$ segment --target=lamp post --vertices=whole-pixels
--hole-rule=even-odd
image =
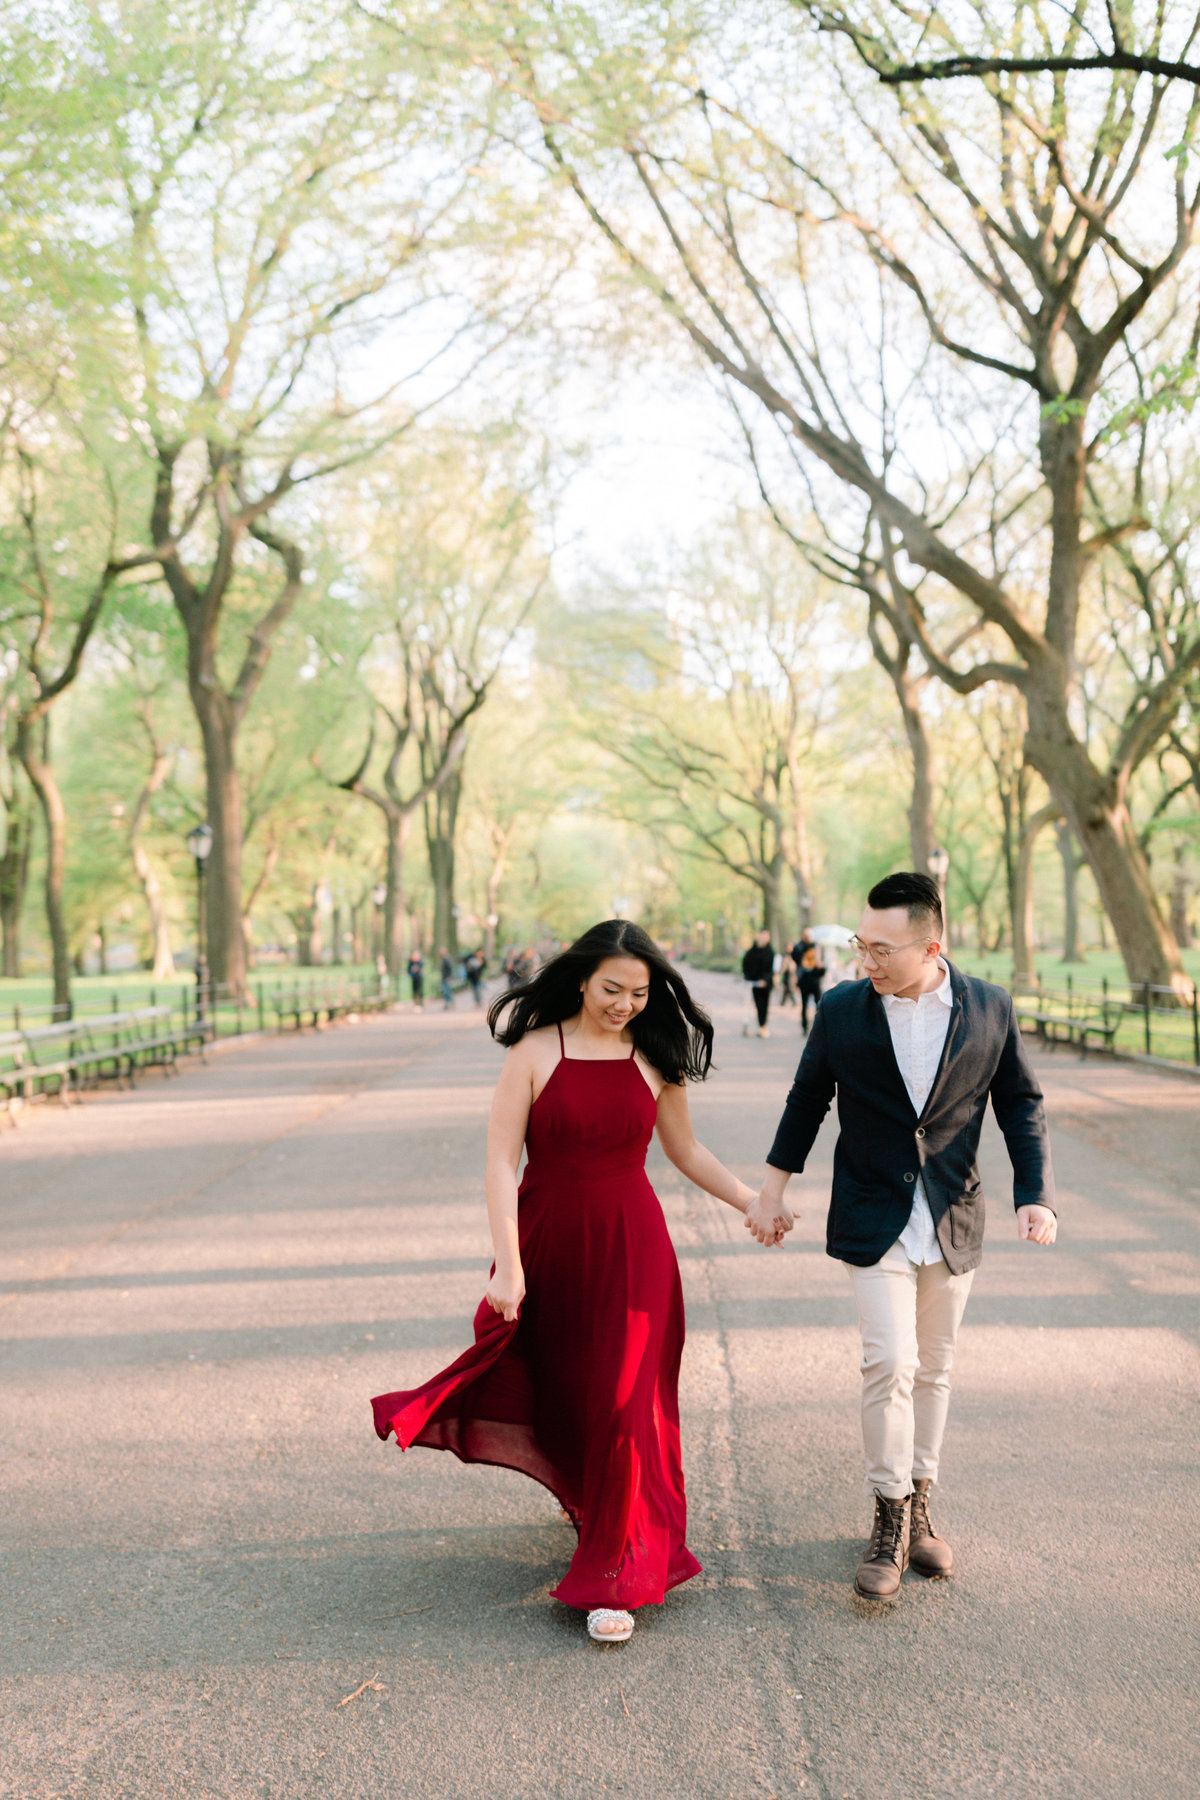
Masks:
[[[197,944],[195,964],[196,984],[196,1016],[198,1021],[205,1019],[208,982],[208,969],[206,951],[207,921],[205,866],[213,844],[213,831],[206,821],[193,828],[186,838],[187,847],[195,862],[197,882]]]
[[[949,853],[942,846],[935,846],[929,851],[927,860],[929,872],[938,885],[943,915],[943,936],[945,940],[943,948],[948,947],[948,927],[946,911],[946,886],[950,862]]]

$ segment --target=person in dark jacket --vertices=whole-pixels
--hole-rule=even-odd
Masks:
[[[756,934],[754,942],[746,951],[742,960],[743,979],[750,984],[758,1022],[758,1037],[769,1037],[768,1014],[773,981],[774,955],[768,930],[763,929]]]
[[[415,948],[410,955],[407,964],[407,972],[410,980],[413,1003],[419,1008],[423,1008],[424,990],[424,960],[422,952]]]
[[[1057,1231],[1053,1175],[1042,1094],[1028,1059],[1008,991],[957,971],[943,955],[940,891],[927,875],[901,871],[872,887],[854,945],[867,978],[835,986],[819,1007],[769,1155],[767,1177],[745,1220],[759,1243],[778,1244],[794,1222],[783,1195],[791,1173],[803,1170],[822,1120],[836,1094],[840,1127],[827,1225],[827,1254],[844,1262],[854,1288],[862,1338],[862,1434],[876,1520],[854,1584],[866,1598],[895,1599],[907,1564],[932,1577],[952,1574],[953,1553],[929,1521],[929,1492],[937,1477],[957,1332],[982,1250],[985,1207],[976,1163],[980,1132],[989,1096],[1012,1163],[1018,1239],[1050,1246]]]
[[[464,965],[464,971],[476,1008],[483,1005],[482,983],[486,969],[486,957],[482,949],[477,949],[468,956]]]
[[[801,1012],[800,1023],[802,1031],[807,1035],[809,1028],[810,1006],[814,1017],[821,996],[822,986],[826,973],[826,967],[810,930],[806,928],[797,942],[792,948],[791,954],[798,973]]]

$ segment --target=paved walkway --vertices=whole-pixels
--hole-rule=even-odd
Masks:
[[[821,1250],[832,1136],[827,1129],[802,1188],[802,1220],[784,1252],[758,1250],[731,1213],[685,1187],[655,1154],[654,1174],[681,1257],[690,1325],[681,1392],[693,1544],[706,1573],[643,1617],[628,1647],[590,1647],[577,1617],[546,1599],[571,1543],[544,1492],[515,1476],[376,1442],[367,1397],[417,1381],[465,1345],[487,1262],[481,1191],[483,1123],[499,1056],[473,1015],[384,1018],[324,1034],[254,1042],[171,1080],[39,1116],[0,1139],[0,1312],[3,1467],[0,1796],[146,1800],[506,1800],[622,1794],[644,1800],[1190,1800],[1195,1793],[1196,1444],[1200,1087],[1181,1079],[1061,1054],[1043,1059],[1062,1197],[1063,1240],[1052,1253],[1016,1244],[1006,1203],[994,1204],[988,1251],[964,1328],[939,1518],[961,1561],[952,1584],[906,1579],[901,1605],[880,1615],[854,1599],[849,1582],[867,1517],[857,1453],[855,1336],[844,1274]],[[799,1044],[787,1017],[769,1043],[742,1040],[733,985],[713,977],[700,984],[717,1011],[719,1073],[694,1099],[702,1137],[749,1178],[759,1168]],[[1006,1189],[995,1133],[986,1149],[994,1194]]]

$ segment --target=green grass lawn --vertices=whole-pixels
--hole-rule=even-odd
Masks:
[[[1113,989],[1127,989],[1128,982],[1122,958],[1116,950],[1091,952],[1083,962],[1064,963],[1054,951],[1038,953],[1035,958],[1036,969],[1043,986],[1049,989],[1065,988],[1069,975],[1075,988],[1099,988],[1105,978]],[[1007,985],[1013,968],[1011,951],[1005,950],[987,953],[958,948],[953,954],[954,962],[966,972]],[[1183,951],[1183,963],[1194,981],[1200,981],[1200,949]]]

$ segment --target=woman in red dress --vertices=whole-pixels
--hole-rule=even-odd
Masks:
[[[633,1632],[632,1612],[700,1571],[687,1545],[677,1388],[685,1325],[679,1269],[660,1205],[644,1172],[645,1155],[656,1126],[664,1152],[686,1178],[743,1213],[754,1193],[697,1142],[689,1118],[685,1081],[704,1078],[711,1064],[712,1026],[673,967],[641,928],[618,919],[594,927],[526,983],[493,1003],[488,1022],[508,1052],[495,1094],[488,1136],[486,1192],[495,1259],[469,1351],[420,1387],[373,1400],[378,1436],[452,1451],[463,1460],[515,1468],[539,1481],[557,1497],[578,1531],[578,1547],[554,1597],[587,1613],[589,1634],[602,1642],[624,1641]],[[522,1150],[529,1160],[518,1188]]]

